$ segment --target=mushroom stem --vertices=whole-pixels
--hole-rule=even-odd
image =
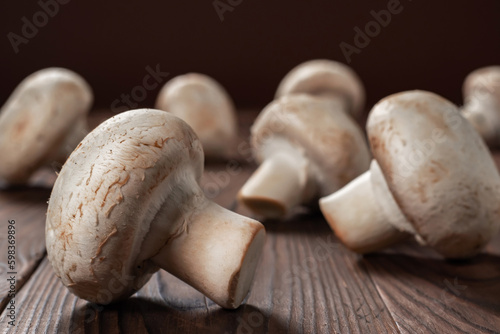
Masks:
[[[409,234],[399,230],[390,223],[390,219],[384,211],[379,199],[375,194],[373,184],[371,179],[372,175],[372,171],[367,171],[358,177],[342,189],[320,200],[320,208],[329,224],[339,239],[350,249],[358,253],[368,253],[382,249],[407,237]]]
[[[304,161],[293,156],[287,152],[283,152],[273,155],[266,159],[244,185],[238,195],[238,200],[254,212],[260,215],[271,218],[278,218],[287,214],[289,209],[301,203],[303,194],[307,185],[307,175]]]
[[[185,232],[170,240],[155,257],[151,259],[154,263],[197,289],[223,308],[237,308],[242,302],[248,293],[265,239],[265,230],[259,222],[227,210],[210,201],[204,199],[190,215],[185,222]]]

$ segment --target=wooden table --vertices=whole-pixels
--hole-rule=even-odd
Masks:
[[[346,250],[337,240],[320,214],[303,211],[283,222],[264,222],[268,233],[263,255],[258,266],[252,290],[244,305],[233,311],[222,309],[193,289],[166,272],[157,272],[145,287],[126,301],[107,306],[94,305],[71,295],[55,275],[47,259],[44,244],[45,211],[55,173],[50,170],[39,172],[32,186],[0,191],[0,306],[2,310],[0,325],[3,333],[121,333],[319,333],[500,333],[500,236],[496,237],[482,254],[469,261],[455,262],[446,261],[432,251],[410,241],[383,252],[363,257]],[[243,112],[240,118],[243,130],[240,142],[235,144],[235,157],[241,162],[235,174],[233,165],[223,161],[207,163],[203,184],[217,203],[246,215],[250,213],[235,206],[235,194],[256,167],[248,162],[245,139],[255,112]],[[8,297],[7,237],[9,220],[15,220],[16,240],[16,294],[14,299]],[[15,328],[8,324],[10,299],[15,301]],[[105,118],[107,114],[97,113],[92,118],[93,126]],[[228,183],[215,173],[232,170]]]

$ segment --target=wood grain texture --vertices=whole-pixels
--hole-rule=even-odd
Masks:
[[[409,255],[399,251],[390,253],[378,254],[365,257],[362,262],[375,283],[379,292],[397,323],[400,333],[496,333],[500,330],[500,259],[497,254],[482,254],[469,261],[453,262],[445,261],[437,256],[424,253],[418,256]]]
[[[9,220],[15,220],[15,253],[16,291],[20,290],[45,254],[45,241],[44,237],[45,229],[45,214],[50,191],[42,188],[15,188],[11,189],[0,191],[0,282],[0,308],[3,310],[9,300],[8,295],[10,285],[7,281],[8,273],[13,271],[7,264],[8,228]]]
[[[322,217],[315,211],[297,210],[296,215],[282,222],[266,221],[267,238],[250,295],[238,310],[224,310],[186,284],[164,271],[157,272],[140,291],[127,300],[108,306],[96,305],[77,298],[66,289],[55,275],[45,255],[44,246],[44,226],[46,205],[54,175],[52,171],[44,171],[35,178],[35,187],[20,188],[0,191],[0,256],[5,256],[5,230],[7,219],[16,219],[18,257],[18,284],[16,298],[16,327],[7,326],[6,293],[4,285],[0,285],[0,329],[6,333],[277,333],[500,333],[500,234],[479,257],[466,261],[445,261],[433,251],[410,241],[379,253],[362,257],[347,250],[337,240]],[[225,207],[247,215],[251,213],[236,205],[235,196],[256,166],[247,162],[246,139],[249,127],[246,123],[238,141],[234,143],[235,151],[229,161],[208,161],[202,181],[202,187],[208,197]],[[248,124],[255,114],[245,114],[243,118]],[[6,273],[1,271],[0,280],[5,283]],[[500,163],[500,154],[495,157]]]
[[[263,256],[257,272],[252,293],[244,306],[236,311],[223,310],[196,291],[166,272],[157,273],[146,286],[132,298],[120,304],[103,307],[79,300],[68,292],[54,275],[46,258],[27,285],[16,297],[19,312],[18,325],[13,332],[97,332],[101,329],[107,332],[114,328],[130,333],[155,332],[154,328],[163,328],[169,333],[232,333],[236,332],[271,333],[343,333],[345,328],[356,328],[361,332],[394,332],[395,326],[388,312],[383,313],[384,305],[367,275],[360,271],[351,271],[351,262],[357,257],[342,248],[332,236],[324,221],[317,215],[307,221],[305,214],[283,223],[268,222],[268,237]],[[215,200],[224,206],[232,205],[237,191],[253,170],[242,167],[226,187],[222,187]],[[210,173],[220,171],[218,166],[208,166],[202,185],[215,180]],[[346,276],[357,283],[349,288],[346,282]],[[6,321],[5,312],[0,319],[0,324]]]
[[[268,236],[263,256],[258,267],[252,291],[244,306],[235,311],[223,310],[194,289],[165,272],[159,272],[152,277],[148,284],[130,299],[110,306],[101,306],[86,302],[75,297],[62,285],[45,258],[27,283],[15,297],[18,310],[18,325],[9,331],[13,333],[35,332],[86,333],[119,333],[289,333],[343,333],[347,331],[355,333],[392,333],[397,330],[394,322],[366,271],[355,264],[358,257],[340,246],[320,216],[300,215],[286,222],[268,224]],[[6,324],[5,311],[0,318],[0,324]]]

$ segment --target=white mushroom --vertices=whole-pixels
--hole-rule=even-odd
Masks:
[[[366,170],[369,166],[370,156],[365,139],[358,125],[340,107],[338,100],[297,94],[283,97],[269,104],[260,114],[251,129],[251,142],[255,158],[261,165],[241,189],[238,196],[240,202],[256,213],[265,217],[276,218],[285,216],[292,208],[302,204],[316,203],[317,199],[338,189]]]
[[[157,98],[156,104],[156,108],[170,112],[188,123],[193,129],[202,143],[205,154],[210,157],[222,157],[226,155],[237,135],[237,124],[234,106],[229,96],[222,86],[213,79],[205,75],[196,73],[190,73],[184,75],[178,76],[167,82],[161,90]]]
[[[419,242],[433,248],[444,256],[450,258],[464,258],[473,256],[481,250],[498,231],[500,224],[500,176],[488,150],[483,141],[474,129],[461,115],[455,105],[437,95],[422,91],[409,91],[386,97],[374,106],[368,118],[367,130],[374,158],[370,170],[339,191],[320,200],[320,208],[335,233],[348,248],[361,253],[379,250],[409,233],[414,234]]]
[[[138,109],[119,114],[101,124],[82,141],[65,163],[54,186],[49,203],[46,224],[46,241],[48,257],[57,275],[74,294],[89,301],[105,304],[128,297],[142,287],[159,268],[164,269],[196,288],[218,304],[226,308],[237,308],[248,293],[265,238],[264,226],[258,222],[229,211],[206,199],[198,183],[203,171],[203,149],[192,129],[182,120],[166,112],[152,109]]]
[[[491,66],[478,69],[469,74],[466,78],[463,85],[463,92],[465,104],[462,109],[464,117],[469,120],[487,143],[488,145],[496,147],[500,146],[500,66]]]
[[[26,182],[35,170],[41,166],[55,162],[63,163],[87,132],[86,117],[93,101],[93,97],[91,89],[84,79],[77,74],[69,70],[61,68],[48,68],[36,72],[24,79],[13,92],[0,111],[0,174],[0,178],[10,183],[17,184]]]
[[[316,96],[320,96],[335,99],[341,103],[341,108],[355,117],[359,117],[363,111],[365,96],[363,85],[356,73],[349,67],[339,62],[319,59],[305,62],[292,69],[284,78],[279,85],[276,94],[276,99],[286,95],[299,94],[303,93]]]

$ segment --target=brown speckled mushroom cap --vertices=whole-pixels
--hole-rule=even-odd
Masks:
[[[153,110],[134,110],[114,117],[103,123],[86,137],[70,156],[55,183],[49,203],[46,227],[46,241],[49,258],[56,273],[73,293],[88,300],[105,304],[109,301],[127,297],[140,288],[158,268],[145,260],[155,255],[167,240],[155,240],[163,235],[153,230],[167,228],[166,236],[171,236],[184,228],[183,224],[150,225],[157,215],[171,215],[175,222],[177,206],[183,199],[175,196],[190,196],[186,191],[178,191],[179,187],[189,189],[184,180],[197,180],[201,177],[203,156],[201,145],[188,125],[179,119],[164,112]],[[107,285],[116,280],[116,277],[131,277],[125,284],[111,291]],[[167,199],[170,203],[165,209],[159,210]]]
[[[453,258],[469,257],[477,253],[498,230],[500,219],[500,178],[496,167],[486,146],[475,130],[460,114],[456,106],[435,94],[423,91],[409,91],[386,97],[374,106],[369,116],[367,130],[373,154],[381,169],[394,198],[407,219],[413,226],[419,240],[435,249],[446,257]]]
[[[363,110],[365,98],[365,94],[363,85],[357,74],[348,66],[339,62],[323,59],[318,59],[305,62],[297,66],[293,69],[283,78],[278,87],[276,94],[276,99],[286,95],[303,93],[312,95],[329,97],[327,96],[341,97],[345,99],[345,106],[350,113],[355,117],[359,117]]]
[[[227,153],[231,143],[233,142],[237,134],[237,125],[234,105],[225,89],[216,81],[208,76],[197,73],[189,73],[187,74],[178,76],[166,83],[159,93],[156,102],[156,108],[170,112],[188,123],[193,129],[202,143],[206,156],[222,156]]]
[[[120,114],[104,122],[89,134],[74,151],[64,165],[54,186],[48,208],[46,226],[46,241],[48,256],[56,274],[73,293],[80,297],[96,303],[105,304],[127,297],[142,287],[154,272],[162,268],[190,284],[223,307],[236,308],[248,293],[264,241],[265,234],[263,226],[258,222],[231,212],[207,200],[198,184],[203,170],[203,149],[194,132],[184,121],[164,111],[149,109],[137,109]]]
[[[34,171],[44,164],[55,161],[62,162],[84,136],[86,132],[86,117],[93,100],[91,89],[84,79],[77,74],[69,70],[61,68],[47,68],[34,73],[23,80],[13,92],[0,111],[0,154],[2,158],[0,162],[0,178],[4,179],[11,183],[24,183]]]
[[[358,125],[346,114],[340,109],[335,101],[303,94],[285,96],[270,103],[259,115],[251,129],[252,138],[251,142],[256,160],[260,163],[280,151],[279,145],[273,146],[274,141],[283,140],[291,144],[305,156],[308,163],[309,174],[315,179],[317,194],[313,197],[324,196],[338,189],[363,172],[369,167],[370,157],[365,139]]]

